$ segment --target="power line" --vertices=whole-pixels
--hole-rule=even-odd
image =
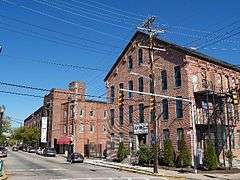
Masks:
[[[20,29],[18,27],[10,25],[10,24],[5,23],[1,22],[1,24],[3,24],[7,25],[7,27],[1,27],[0,25],[0,28],[5,30],[17,33],[25,36],[29,36],[40,39],[48,41],[53,43],[62,45],[73,48],[81,49],[81,50],[95,53],[107,55],[113,55],[111,51],[104,51],[98,50],[93,47],[91,47],[84,45],[71,41],[62,39],[55,36],[56,37],[53,37],[36,32],[35,32],[31,30],[25,29],[21,29],[19,30],[23,30],[22,31],[16,30],[14,30],[16,29]],[[16,28],[11,30],[8,26],[12,27]],[[25,33],[28,32],[32,33],[33,34]],[[56,39],[60,40],[58,41],[54,40]],[[59,41],[63,41],[64,42],[59,42]],[[27,31],[25,32],[21,32],[24,31]],[[52,38],[54,39],[51,39]]]
[[[92,31],[96,32],[103,35],[111,37],[116,39],[123,40],[124,40],[124,39],[118,36],[113,35],[108,33],[97,30],[93,28],[84,26],[80,24],[61,18],[45,13],[41,11],[36,10],[25,6],[23,5],[19,5],[15,3],[11,2],[10,2],[7,0],[0,0],[2,1],[9,4],[16,6],[31,12],[37,14],[48,17],[55,20],[68,24],[75,26],[79,28],[81,28]]]
[[[75,65],[71,64],[61,63],[56,62],[47,60],[38,60],[21,58],[16,56],[12,56],[7,54],[2,54],[2,56],[3,56],[14,59],[16,58],[23,59],[34,62],[39,63],[45,64],[54,65],[62,67],[66,67],[74,69],[81,69],[86,70],[97,71],[106,72],[108,71],[103,69],[90,67]]]
[[[38,27],[37,28],[51,32],[60,34],[66,36],[79,39],[81,40],[88,41],[88,42],[98,44],[107,46],[112,47],[119,48],[119,46],[116,46],[112,44],[104,43],[100,41],[92,40],[82,37],[79,37],[79,36],[67,33],[54,30],[38,25],[37,25],[24,21],[14,18],[10,17],[0,14],[1,17],[17,22],[27,25],[34,27]]]
[[[106,22],[108,21],[98,19],[83,15],[79,13],[74,12],[61,8],[57,6],[51,5],[53,4],[57,4],[52,2],[51,2],[52,4],[47,3],[44,1],[33,0],[33,1],[38,3],[41,4],[46,5],[46,6],[54,8],[64,12],[70,13],[70,14],[86,18],[87,19],[103,23],[114,26],[120,28],[127,30],[129,30],[129,28],[116,24],[110,22]],[[69,9],[71,8],[66,7]]]
[[[121,19],[121,17],[113,16],[112,14],[110,15],[105,13],[104,15],[103,13],[99,11],[95,11],[88,8],[85,8],[81,6],[77,6],[72,3],[68,3],[64,1],[57,1],[59,4],[59,2],[63,4],[68,6],[69,8],[69,6],[74,10],[82,12],[86,14],[88,14],[92,16],[97,16],[98,18],[99,14],[102,18],[108,19],[112,21],[115,21],[119,23],[119,22],[122,23],[122,22],[126,24],[134,25],[136,25],[128,21],[126,21],[126,19],[122,17]],[[136,22],[134,19],[133,22]],[[127,19],[130,20],[132,19]]]
[[[74,0],[70,0],[76,3],[90,7],[101,10],[107,12],[117,15],[122,16],[129,19],[133,19],[136,20],[141,21],[144,19],[137,18],[132,16],[135,16],[134,13],[126,12],[132,15],[126,15],[121,13],[115,12],[116,11],[106,9],[96,6],[84,3],[85,2],[81,2]],[[141,14],[141,16],[145,18],[145,16],[142,16]],[[106,3],[105,6],[107,6]],[[115,10],[117,9],[115,8],[114,8]],[[110,7],[109,5],[108,7]],[[113,8],[112,6],[111,8]],[[123,11],[122,9],[121,11]]]

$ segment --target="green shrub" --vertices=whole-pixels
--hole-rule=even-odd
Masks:
[[[204,163],[205,167],[209,170],[212,170],[217,169],[218,165],[218,160],[214,144],[210,141],[207,142],[207,147],[204,153]]]
[[[180,142],[179,150],[179,154],[177,159],[177,163],[176,161],[178,167],[184,167],[191,166],[191,154],[189,148],[187,147],[185,139],[183,138]]]
[[[175,157],[174,152],[174,150],[172,144],[170,140],[165,140],[164,142],[163,157],[163,161],[164,165],[170,166],[174,166],[174,155]]]
[[[121,160],[122,162],[124,158],[125,159],[129,153],[128,147],[127,149],[122,142],[120,143],[119,144],[117,155],[117,161],[121,162]]]
[[[139,151],[138,149],[137,155],[139,159],[139,164],[143,165],[147,164],[150,165],[153,160],[153,150],[151,146],[147,145],[142,145],[141,147],[140,145]]]

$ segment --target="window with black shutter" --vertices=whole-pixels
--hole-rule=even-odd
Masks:
[[[144,104],[142,103],[140,104],[139,105],[139,122],[142,123],[144,122]]]
[[[169,115],[168,108],[168,99],[163,99],[162,101],[163,109],[162,107],[163,111],[163,119],[166,120],[167,120]]]
[[[140,77],[138,80],[139,84],[138,82],[139,86],[139,91],[141,92],[145,91],[144,90],[143,77]]]
[[[180,66],[176,66],[175,68],[174,66],[174,70],[175,82],[175,86],[177,87],[181,86],[181,67]]]
[[[177,101],[176,99],[176,117],[178,118],[182,118],[183,117],[183,113],[182,100],[178,99]],[[183,98],[180,96],[176,97],[179,98]]]
[[[114,126],[114,117],[115,119],[114,109],[111,109],[110,112],[110,116],[111,126]]]

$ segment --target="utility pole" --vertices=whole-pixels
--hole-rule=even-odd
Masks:
[[[5,111],[5,107],[4,106],[0,106],[0,135],[2,135],[2,125],[4,112]]]
[[[139,45],[139,47],[148,49],[149,57],[150,78],[150,81],[152,81],[154,85],[155,80],[153,66],[154,68],[153,60],[154,62],[154,49],[158,49],[156,48],[154,48],[154,37],[157,33],[162,32],[163,32],[163,30],[153,29],[153,24],[156,18],[155,16],[148,18],[144,23],[142,27],[138,27],[138,29],[147,32],[149,35],[149,45],[147,46],[143,46]],[[154,167],[153,171],[154,173],[158,173],[158,144],[157,137],[158,131],[157,133],[158,128],[157,123],[157,119],[155,115],[154,115],[153,119],[154,125],[155,136],[154,149]],[[154,114],[155,114],[155,109],[151,110]],[[153,97],[155,102],[155,96],[152,96],[152,99]]]

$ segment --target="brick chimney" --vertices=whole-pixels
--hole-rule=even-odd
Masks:
[[[85,83],[80,81],[73,81],[69,83],[69,90],[77,94],[77,99],[84,101],[85,99],[85,92],[86,90]]]

